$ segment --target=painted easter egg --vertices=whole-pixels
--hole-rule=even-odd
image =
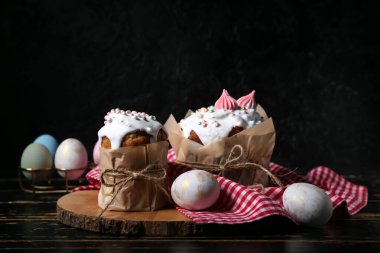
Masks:
[[[324,224],[328,222],[331,217],[333,212],[333,208],[332,203],[325,191],[318,187],[314,185],[306,183],[295,183],[286,188],[282,198],[284,207],[287,211],[291,217],[293,217],[295,221],[303,225],[310,226],[319,226]]]
[[[88,159],[87,152],[83,144],[78,140],[74,138],[70,138],[63,141],[58,147],[55,156],[55,167],[68,170],[73,170],[68,173],[68,179],[70,180],[78,178],[82,175],[88,164]],[[65,172],[58,169],[58,174],[63,177],[65,177]]]
[[[219,196],[220,192],[220,187],[217,180],[211,173],[201,170],[192,170],[182,174],[175,179],[172,185],[171,190],[171,195],[175,203],[179,206],[189,210],[200,210],[208,208],[212,206],[217,200]]]
[[[41,179],[45,178],[49,174],[52,167],[53,163],[52,157],[49,151],[44,145],[37,143],[31,143],[23,151],[20,164],[21,168],[33,170],[39,170],[39,172],[34,172],[35,179]],[[32,172],[23,171],[23,175],[28,179],[32,179]]]
[[[38,143],[44,145],[49,151],[52,157],[54,157],[56,151],[58,146],[58,143],[56,139],[52,136],[48,134],[44,134],[42,135],[41,135],[34,140],[34,143]]]

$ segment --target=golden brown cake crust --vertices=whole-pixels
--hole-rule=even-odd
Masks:
[[[109,138],[104,136],[103,138],[102,136],[101,143],[101,147],[107,149],[111,149],[111,143],[109,139]]]
[[[151,142],[150,143],[151,136],[144,131],[134,131],[136,132],[127,133],[122,140],[120,147],[138,146],[141,145],[150,144]],[[111,142],[108,137],[104,136],[101,141],[101,147],[102,147],[106,149],[111,149]],[[157,141],[163,141],[167,139],[167,136],[164,130],[162,129],[158,132]]]
[[[232,128],[228,136],[229,137],[230,137],[244,130],[244,128],[240,126],[236,126]]]
[[[203,144],[199,137],[194,130],[191,130],[191,131],[188,138],[189,139],[202,145],[203,145]]]
[[[193,130],[191,130],[191,131],[188,138],[189,139],[202,145],[203,145],[203,144],[196,132]],[[230,137],[244,130],[244,128],[240,126],[237,126],[233,127],[229,133],[228,137]]]
[[[162,129],[161,128],[157,135],[157,142],[162,141],[166,141],[168,138],[168,136],[166,132]]]

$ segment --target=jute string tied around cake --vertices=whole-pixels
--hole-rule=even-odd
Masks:
[[[122,171],[119,169],[107,169],[102,172],[100,176],[101,184],[107,187],[113,187],[113,188],[117,187],[117,191],[113,194],[112,198],[101,212],[97,218],[100,218],[113,202],[120,191],[126,187],[133,181],[137,179],[149,180],[155,183],[158,188],[162,191],[169,200],[171,199],[169,194],[165,188],[160,184],[160,181],[166,179],[167,174],[165,168],[160,165],[156,164],[148,164],[143,170],[139,171]],[[112,182],[107,182],[107,177],[113,178]]]
[[[273,174],[267,169],[263,166],[257,163],[251,162],[243,162],[245,161],[239,163],[240,158],[241,159],[244,152],[242,145],[235,145],[231,150],[227,159],[223,164],[209,164],[193,162],[183,161],[177,160],[176,163],[186,165],[195,168],[204,169],[202,170],[208,171],[212,173],[216,173],[220,176],[224,177],[225,171],[232,169],[251,169],[256,168],[261,170],[265,172],[271,179],[275,183],[282,188],[284,187],[280,180]],[[247,187],[253,188],[257,187],[257,184],[254,184]]]

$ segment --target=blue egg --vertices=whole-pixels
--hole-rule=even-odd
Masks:
[[[52,136],[48,134],[43,134],[35,139],[34,143],[38,143],[43,145],[44,146],[48,149],[50,154],[51,154],[53,158],[54,156],[58,146],[58,143],[56,139]]]

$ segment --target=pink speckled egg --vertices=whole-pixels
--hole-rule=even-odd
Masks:
[[[219,196],[220,192],[220,187],[216,179],[211,173],[201,170],[192,170],[182,174],[175,179],[172,185],[171,190],[171,195],[175,203],[179,206],[189,210],[199,210],[206,209],[212,206],[217,200]]]
[[[87,152],[83,144],[79,140],[72,138],[70,138],[63,141],[58,147],[55,156],[55,167],[58,168],[69,170],[68,175],[68,179],[70,180],[78,178],[82,175],[85,169],[87,168],[88,160]],[[58,174],[63,177],[65,177],[65,172],[58,170]]]
[[[93,159],[94,163],[98,165],[100,162],[100,141],[98,140],[95,145],[93,149]]]

